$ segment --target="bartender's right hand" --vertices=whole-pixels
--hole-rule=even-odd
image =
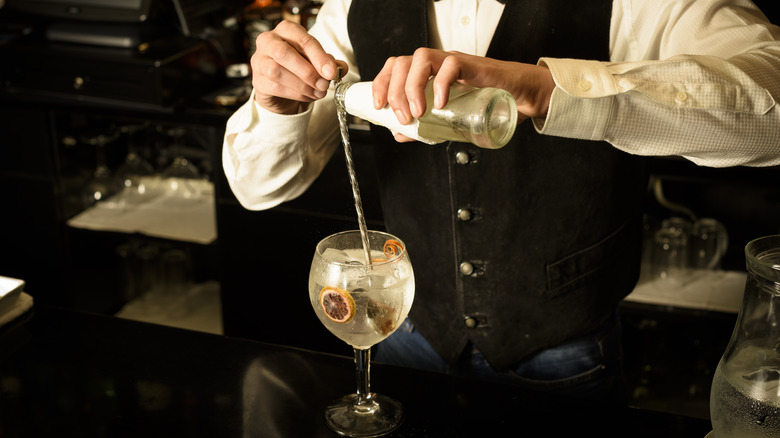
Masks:
[[[345,62],[336,60],[332,55],[326,53],[318,41],[310,35],[303,26],[289,21],[281,21],[274,30],[261,33],[256,40],[257,51],[251,56],[252,82],[255,92],[255,100],[259,105],[272,112],[283,114],[294,114],[299,112],[302,103],[312,102],[325,96],[329,86],[329,81],[336,78],[339,66],[343,67],[342,76],[346,73],[348,68]]]

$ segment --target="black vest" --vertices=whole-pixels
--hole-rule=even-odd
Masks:
[[[604,142],[581,141],[539,135],[528,120],[519,126],[512,141],[500,150],[487,150],[465,143],[448,143],[432,146],[416,143],[395,143],[387,129],[373,126],[381,201],[387,229],[406,241],[416,275],[416,297],[409,317],[446,361],[455,361],[469,341],[481,351],[494,368],[502,369],[541,349],[555,345],[573,336],[593,329],[613,311],[617,303],[632,290],[638,276],[641,241],[642,203],[647,182],[643,159],[623,153]],[[487,57],[535,64],[541,56],[608,60],[608,36],[612,0],[585,2],[570,0],[509,0],[489,49]],[[353,0],[347,24],[362,80],[372,80],[389,56],[406,55],[427,44],[427,0]]]

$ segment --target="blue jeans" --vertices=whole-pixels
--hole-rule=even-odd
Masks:
[[[622,368],[619,318],[615,314],[593,332],[571,339],[559,345],[537,353],[504,371],[493,370],[478,349],[469,345],[456,364],[447,364],[407,318],[395,333],[377,345],[374,359],[379,362],[470,378],[520,386],[535,390],[624,404],[626,399]]]

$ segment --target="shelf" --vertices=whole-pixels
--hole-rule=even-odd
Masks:
[[[627,296],[624,300],[631,302],[679,308],[731,313],[737,314],[741,307],[747,273],[738,271],[720,271],[692,270],[684,283],[679,285],[670,285],[659,279],[640,281],[632,293]]]
[[[163,180],[157,178],[148,180],[151,196],[141,202],[134,202],[125,192],[98,203],[68,220],[67,224],[72,227],[100,231],[110,231],[126,233],[138,233],[153,237],[204,244],[213,243],[217,237],[213,183],[203,180],[179,180],[180,184],[189,184],[192,190],[185,197],[173,192],[162,190],[163,186],[170,186],[171,179]]]

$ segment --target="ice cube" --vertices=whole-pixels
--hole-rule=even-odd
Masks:
[[[392,284],[392,278],[382,275],[369,275],[369,284],[372,289],[382,289],[386,288]]]
[[[351,261],[352,259],[346,252],[332,248],[326,248],[323,252],[322,257],[326,262],[347,263]]]
[[[391,277],[370,274],[363,270],[349,272],[346,277],[348,282],[349,290],[371,291],[383,289],[393,286],[395,280]]]
[[[362,265],[366,264],[366,259],[364,251],[362,249],[350,249],[345,252],[349,255],[350,259],[350,264],[357,265]]]
[[[352,270],[345,271],[345,276],[347,285],[347,289],[351,291],[365,291],[370,290],[371,286],[369,279],[365,274],[365,272],[361,269],[356,269]]]

